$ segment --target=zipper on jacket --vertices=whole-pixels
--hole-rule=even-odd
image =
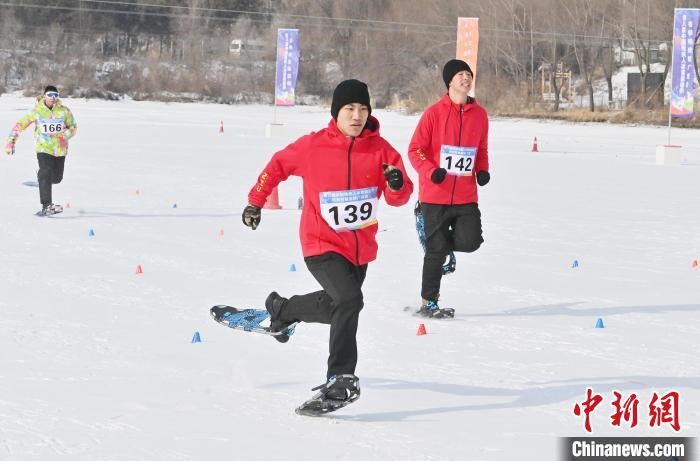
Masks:
[[[351,188],[351,154],[352,148],[356,137],[352,137],[351,140],[347,153],[347,169],[348,173],[347,180],[347,189],[350,190]]]
[[[355,137],[352,137],[351,142],[348,149],[347,156],[348,173],[347,180],[347,190],[351,190],[351,152],[355,141]],[[356,262],[356,266],[359,266],[359,240],[357,236],[356,230],[352,230],[355,240],[356,247],[355,250]]]
[[[459,126],[458,143],[457,143],[460,148],[461,146],[461,142],[462,128],[463,116],[464,106],[462,103],[460,106],[460,119]],[[456,187],[456,183],[458,178],[458,176],[454,176],[453,185],[451,195],[450,205],[452,206],[454,201],[454,195]]]

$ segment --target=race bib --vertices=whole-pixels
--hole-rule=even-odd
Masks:
[[[51,118],[49,119],[39,119],[37,122],[39,129],[42,134],[46,135],[51,136],[55,135],[64,131],[64,118]]]
[[[370,226],[377,223],[377,206],[378,202],[377,191],[377,187],[370,187],[368,188],[338,191],[320,192],[320,199],[321,214],[330,227],[337,232],[341,232],[354,230]]]
[[[473,171],[477,148],[473,147],[442,145],[440,152],[440,167],[445,169],[449,175],[466,176],[471,176]]]

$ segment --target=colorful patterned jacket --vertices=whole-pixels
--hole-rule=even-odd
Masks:
[[[31,125],[35,124],[36,153],[41,152],[58,157],[66,156],[68,152],[68,140],[76,134],[77,124],[70,109],[57,100],[52,108],[47,107],[42,96],[40,96],[33,110],[21,118],[12,128],[6,147],[8,153],[14,152],[14,145],[21,132]]]

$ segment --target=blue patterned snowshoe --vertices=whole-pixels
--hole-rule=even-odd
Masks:
[[[288,337],[294,333],[294,329],[297,323],[292,323],[277,331],[273,331],[269,326],[267,327],[260,324],[270,317],[267,310],[261,309],[238,309],[234,307],[226,305],[217,305],[210,308],[210,313],[215,321],[230,328],[235,329],[274,336],[285,335]]]

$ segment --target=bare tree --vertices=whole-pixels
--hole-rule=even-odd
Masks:
[[[48,28],[47,34],[49,42],[50,50],[53,56],[53,60],[57,58],[58,47],[60,43],[64,36],[64,29],[62,24],[58,22],[52,22]]]
[[[573,31],[572,38],[572,45],[580,73],[584,80],[588,91],[589,99],[589,108],[592,113],[595,109],[593,85],[593,76],[600,54],[602,39],[602,29],[599,38],[593,38],[602,16],[604,21],[604,14],[594,0],[581,0],[573,2],[565,0],[560,0],[563,9],[566,13]]]
[[[599,58],[605,81],[606,81],[608,97],[607,99],[608,107],[612,106],[614,99],[612,76],[616,69],[615,50],[618,41],[615,37],[620,21],[620,17],[622,13],[620,6],[620,2],[605,2],[598,11],[597,20],[599,22],[600,48]]]
[[[663,3],[650,0],[643,2],[635,0],[622,0],[624,12],[621,17],[619,40],[621,50],[633,52],[636,57],[637,65],[640,75],[641,84],[640,88],[641,94],[638,101],[632,101],[633,104],[638,104],[648,107],[650,99],[647,95],[648,85],[647,81],[648,75],[651,71],[652,55],[652,47],[658,48],[658,39],[653,38],[661,35],[664,30],[669,30],[667,24],[672,24],[673,20],[669,16],[667,9]],[[667,21],[658,21],[657,17],[667,16]]]

